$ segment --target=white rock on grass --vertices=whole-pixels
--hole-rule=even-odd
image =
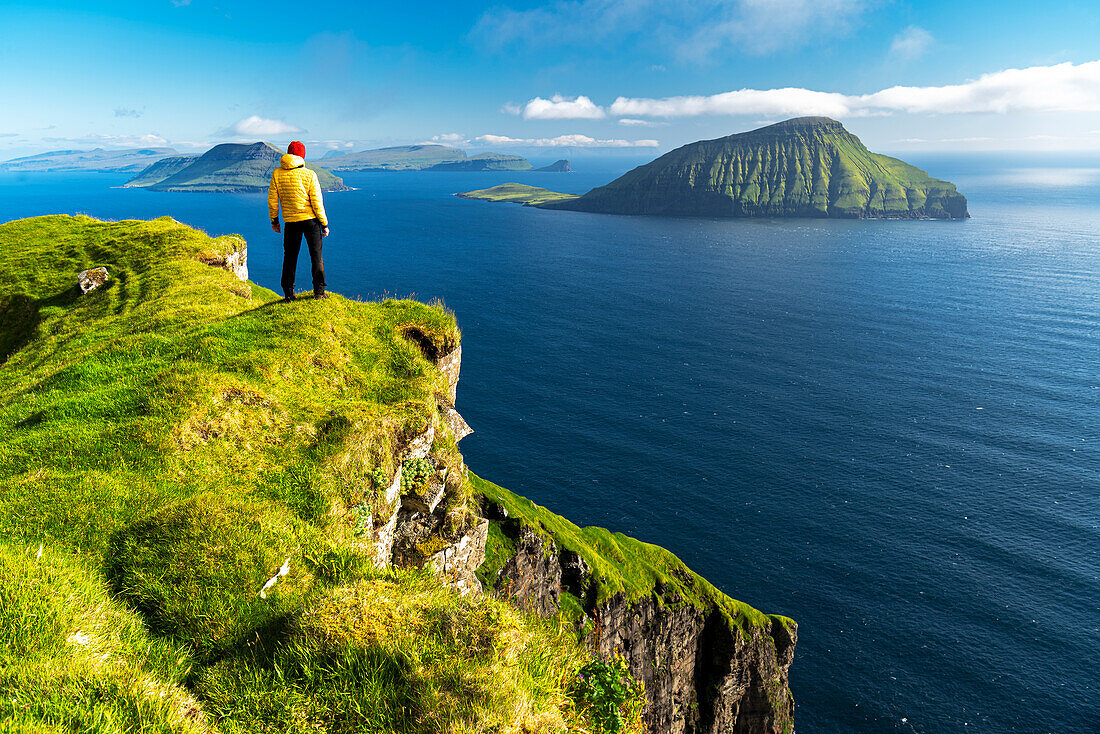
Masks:
[[[78,274],[78,284],[83,294],[86,294],[104,284],[108,278],[108,271],[104,266],[91,269],[85,270]]]

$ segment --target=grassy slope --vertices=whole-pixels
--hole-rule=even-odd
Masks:
[[[615,213],[721,216],[896,217],[922,216],[955,219],[966,216],[966,203],[953,184],[932,178],[921,170],[896,159],[873,153],[838,123],[824,118],[800,118],[746,133],[685,145],[629,172],[605,186],[594,189],[577,200],[547,203],[546,207]]]
[[[777,615],[766,615],[748,605],[728,597],[690,569],[667,549],[598,527],[580,527],[525,498],[473,475],[472,482],[477,493],[504,506],[511,518],[519,518],[538,533],[553,540],[559,549],[576,552],[586,560],[592,569],[589,603],[599,604],[620,593],[632,600],[653,594],[655,587],[663,589],[660,601],[670,600],[675,604],[686,603],[701,607],[717,606],[742,631],[748,626],[769,626],[772,620],[779,620],[788,625],[793,621]],[[508,537],[497,532],[491,534],[484,573],[491,578],[507,556]]]
[[[189,165],[196,159],[192,156],[174,156],[162,159],[150,165],[125,183],[124,186],[130,188],[141,188],[154,185],[179,172]]]
[[[518,183],[506,183],[485,189],[477,190],[457,194],[460,198],[475,199],[496,202],[518,203],[525,205],[537,205],[552,201],[576,199],[575,195],[554,192],[547,189]]]
[[[241,283],[224,270],[204,264],[243,244],[234,236],[212,238],[169,219],[104,223],[85,217],[53,216],[0,224],[0,335],[0,685],[0,714],[14,731],[305,731],[452,732],[497,730],[564,731],[586,723],[565,694],[585,655],[574,638],[491,599],[463,601],[432,578],[416,573],[376,574],[353,549],[351,504],[378,501],[368,477],[377,466],[392,472],[396,442],[422,429],[445,385],[441,374],[398,332],[413,324],[435,341],[459,339],[453,317],[443,309],[408,301],[363,304],[339,298],[278,305],[274,293]],[[78,294],[74,274],[93,265],[109,268],[109,283],[85,297]],[[289,572],[261,599],[257,591],[285,563]]]

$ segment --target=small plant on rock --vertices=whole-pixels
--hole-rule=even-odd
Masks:
[[[435,472],[435,467],[432,461],[428,459],[411,459],[404,463],[402,469],[401,490],[405,493],[420,491]]]
[[[367,502],[361,502],[349,508],[355,521],[353,533],[356,537],[361,536],[370,529],[371,524],[373,517],[371,505]]]
[[[617,734],[623,731],[640,730],[641,716],[645,703],[645,685],[632,676],[623,657],[617,654],[610,663],[595,658],[581,668],[571,687],[571,694],[578,708],[591,719],[594,734]]]
[[[389,484],[390,478],[382,466],[378,466],[369,472],[368,476],[374,489],[383,489]]]

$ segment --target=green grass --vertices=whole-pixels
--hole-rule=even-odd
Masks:
[[[0,723],[0,732],[206,732],[200,704],[182,684],[191,667],[187,652],[148,634],[141,618],[111,597],[100,575],[88,569],[84,559],[49,548],[37,559],[36,546],[0,542]]]
[[[357,549],[363,506],[378,507],[378,476],[392,476],[399,447],[426,427],[448,385],[424,352],[443,353],[461,340],[453,315],[443,307],[396,299],[364,304],[339,297],[282,304],[274,294],[207,264],[244,245],[237,236],[212,237],[171,220],[102,222],[86,217],[51,216],[0,224],[0,478],[0,725],[12,732],[258,732],[560,732],[592,729],[567,696],[574,674],[589,658],[563,623],[539,621],[493,599],[460,599],[433,577],[408,573],[380,575]],[[97,265],[109,269],[109,282],[86,296],[76,290],[76,272]],[[447,498],[450,527],[468,517],[471,489],[464,484]],[[446,431],[436,440],[435,453],[451,466],[461,462],[453,437]],[[260,591],[285,563],[289,571],[261,596]]]
[[[416,732],[573,731],[576,713],[566,692],[577,671],[590,658],[566,626],[532,618],[506,603],[490,599],[463,599],[424,573],[408,571],[335,588],[292,624],[280,646],[271,651],[250,646],[206,669],[195,678],[195,687],[224,731],[334,732]]]
[[[489,188],[457,194],[460,198],[475,199],[496,202],[516,203],[533,206],[555,201],[565,201],[579,198],[575,195],[560,193],[543,188],[517,183],[506,183]]]
[[[688,604],[701,608],[717,607],[732,624],[745,633],[748,627],[769,628],[774,620],[789,626],[794,624],[792,620],[776,615],[767,615],[744,603],[730,598],[694,572],[668,550],[603,528],[593,527],[582,528],[521,496],[471,474],[471,481],[476,493],[503,506],[507,510],[509,518],[516,518],[544,537],[552,539],[559,549],[577,552],[592,568],[585,599],[579,601],[589,607],[603,603],[619,593],[631,601],[656,593],[660,602],[674,606]],[[509,538],[493,522],[487,546],[487,563],[508,555]],[[486,579],[495,577],[495,570],[486,569]]]

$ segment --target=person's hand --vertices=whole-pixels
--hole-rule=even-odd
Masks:
[[[278,220],[272,220],[271,225],[272,230],[276,233],[281,233],[281,228],[280,224]]]
[[[322,236],[323,238],[328,236],[329,234],[329,228],[328,226],[324,226],[323,228],[322,226]]]

